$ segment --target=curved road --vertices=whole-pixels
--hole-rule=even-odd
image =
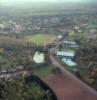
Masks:
[[[58,100],[97,100],[97,92],[90,87],[88,86],[79,79],[64,68],[65,67],[61,65],[56,59],[53,55],[58,46],[55,47],[50,49],[49,50],[49,57],[51,61],[51,64],[52,62],[54,68],[56,68],[56,67],[60,69],[61,70],[61,74],[59,75],[51,75],[51,76],[46,78],[45,81],[54,91],[58,97]]]

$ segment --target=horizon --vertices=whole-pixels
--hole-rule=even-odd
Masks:
[[[62,3],[60,2],[69,3],[93,3],[97,2],[96,0],[59,0],[61,1],[57,0],[0,0],[0,5],[6,6],[6,5],[10,6],[11,5],[15,5],[29,3],[41,3],[45,2],[46,3],[56,3],[58,2]]]

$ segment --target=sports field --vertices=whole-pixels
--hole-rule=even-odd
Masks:
[[[56,37],[53,35],[49,35],[41,34],[37,34],[39,35],[28,36],[26,37],[26,41],[29,42],[31,42],[35,44],[36,45],[37,45],[41,46],[46,45],[53,42],[54,41]]]

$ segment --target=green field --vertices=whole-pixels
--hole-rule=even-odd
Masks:
[[[53,35],[49,35],[41,34],[37,34],[39,35],[28,36],[26,37],[26,41],[29,42],[31,42],[37,45],[42,46],[40,45],[45,45],[54,41],[55,40],[55,36]]]
[[[34,69],[33,72],[34,74],[40,77],[45,77],[52,73],[52,67],[50,66],[46,66],[48,67],[43,67],[38,69]]]

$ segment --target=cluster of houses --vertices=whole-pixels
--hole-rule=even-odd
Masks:
[[[3,71],[0,72],[0,79],[11,80],[15,79],[19,79],[23,77],[29,76],[30,74],[31,73],[22,66],[18,66],[15,68],[11,68],[7,70]]]
[[[15,22],[11,20],[7,21],[3,21],[1,24],[0,22],[0,33],[3,33],[1,32],[6,33],[11,32],[9,33],[13,32],[17,32],[15,33],[22,32],[23,31],[23,27],[19,24],[18,24]]]

